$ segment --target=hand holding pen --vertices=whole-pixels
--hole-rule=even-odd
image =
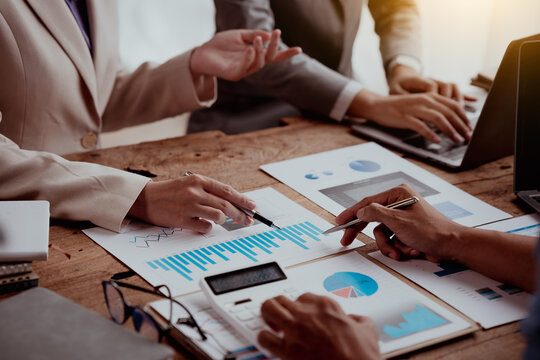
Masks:
[[[278,229],[282,229],[276,225],[270,220],[266,218],[254,210],[254,207],[250,208],[247,208],[239,205],[233,202],[232,205],[238,210],[250,218],[253,219],[257,220],[268,226],[272,228]],[[183,176],[187,176],[194,175],[194,173],[190,171],[186,171]],[[246,223],[245,223],[242,225],[250,225]]]
[[[369,222],[381,222],[374,230],[375,239],[379,248],[383,254],[396,260],[403,257],[408,258],[422,256],[431,261],[438,261],[442,259],[448,259],[448,255],[455,251],[454,235],[462,231],[464,227],[450,220],[440,213],[428,203],[415,191],[409,185],[401,185],[397,187],[373,196],[367,197],[357,204],[341,213],[336,219],[336,223],[343,224],[354,218],[364,221],[353,227],[346,229],[341,241],[342,246],[347,246],[352,243],[360,231],[362,231]],[[419,200],[413,205],[400,209],[390,209],[384,205],[416,196]]]

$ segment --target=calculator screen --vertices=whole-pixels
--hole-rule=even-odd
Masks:
[[[233,291],[273,282],[287,279],[285,274],[276,262],[265,264],[221,274],[208,277],[205,279],[211,289],[215,295],[219,295]]]

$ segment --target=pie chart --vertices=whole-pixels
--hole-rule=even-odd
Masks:
[[[382,167],[377,163],[372,161],[364,160],[356,160],[349,163],[349,167],[354,170],[356,171],[363,172],[373,172],[378,170]]]
[[[323,283],[324,288],[329,292],[343,298],[356,298],[366,296],[370,296],[376,293],[378,289],[378,285],[376,281],[370,277],[361,273],[351,272],[337,272],[325,279]]]

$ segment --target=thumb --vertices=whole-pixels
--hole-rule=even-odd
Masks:
[[[363,221],[368,222],[379,222],[384,224],[390,227],[393,222],[392,209],[389,209],[384,206],[377,203],[372,203],[358,210],[357,214],[357,218]]]

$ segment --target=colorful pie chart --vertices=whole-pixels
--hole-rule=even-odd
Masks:
[[[378,289],[378,285],[376,281],[370,277],[361,273],[351,272],[338,272],[326,278],[323,283],[324,288],[329,292],[335,295],[345,298],[356,298],[366,296],[370,296],[376,293]]]

